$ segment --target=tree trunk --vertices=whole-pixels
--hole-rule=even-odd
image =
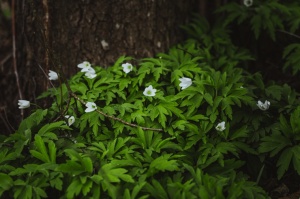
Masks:
[[[171,46],[182,40],[183,36],[179,26],[186,23],[193,7],[193,0],[178,0],[174,1],[166,0],[113,0],[109,1],[105,0],[92,1],[88,0],[51,1],[47,0],[37,1],[27,1],[28,14],[27,18],[26,31],[28,41],[33,57],[29,56],[29,62],[30,66],[34,72],[35,82],[39,82],[37,93],[45,90],[48,83],[47,79],[38,66],[39,64],[47,74],[49,69],[59,71],[58,67],[62,66],[63,70],[67,76],[73,74],[78,70],[76,66],[83,61],[88,61],[95,65],[100,65],[103,67],[107,67],[114,63],[117,58],[122,55],[132,56],[138,59],[144,57],[150,57],[159,52],[163,52]]]

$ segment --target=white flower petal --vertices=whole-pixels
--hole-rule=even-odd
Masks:
[[[132,64],[128,63],[124,63],[126,64],[122,64],[122,65],[123,70],[126,74],[133,70],[133,68]]]
[[[151,85],[147,87],[146,87],[143,93],[145,96],[155,96],[155,94],[157,90],[152,87],[152,85]]]
[[[269,109],[270,105],[270,102],[267,100],[266,99],[264,103],[263,104],[260,100],[257,102],[257,106],[260,107],[258,108],[264,111]]]
[[[19,109],[24,109],[30,107],[30,101],[24,100],[18,100]]]
[[[94,74],[96,73],[94,69],[91,67],[90,67],[86,70],[88,71],[84,71],[86,72]]]
[[[87,109],[86,107],[85,112],[91,112],[97,109],[97,105],[93,102],[87,102],[86,105]]]
[[[49,74],[49,80],[57,80],[58,79],[58,75],[55,71],[49,70],[48,76]]]
[[[68,126],[70,126],[75,122],[75,118],[76,117],[67,115],[64,117],[68,119]]]
[[[244,0],[244,4],[247,8],[248,7],[252,6],[253,2],[253,0]]]
[[[91,67],[91,64],[89,62],[85,61],[77,65],[78,68],[82,68],[82,69]]]
[[[217,123],[219,124],[215,127],[217,131],[224,131],[226,129],[225,125],[225,121],[221,121],[223,122]]]
[[[87,78],[92,79],[96,77],[97,75],[95,73],[91,72],[86,72],[85,75]]]
[[[187,88],[192,85],[192,80],[189,78],[183,77],[178,80],[181,82],[179,85],[180,86],[182,90]]]

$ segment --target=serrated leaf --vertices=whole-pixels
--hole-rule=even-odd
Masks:
[[[17,158],[18,158],[18,157],[17,153],[14,152],[8,153],[8,149],[2,149],[2,151],[0,153],[0,163],[3,163],[7,161],[13,160]]]
[[[132,82],[132,80],[127,78],[125,79],[126,78],[122,79],[121,78],[119,85],[119,87],[120,91],[125,90],[123,89],[128,88],[128,84],[129,86]]]
[[[134,181],[132,177],[130,175],[126,174],[128,170],[127,170],[123,168],[115,168],[115,166],[109,163],[110,164],[106,164],[101,167],[100,171],[99,171],[101,175],[105,176],[104,179],[111,183],[116,183],[120,182],[120,179],[124,180],[122,181],[133,183]]]
[[[33,187],[33,189],[36,194],[37,195],[42,198],[47,198],[47,194],[46,193],[42,188],[38,187]]]
[[[35,141],[34,143],[37,148],[37,152],[36,150],[30,150],[30,153],[35,157],[46,163],[51,162],[49,155],[44,142],[40,135],[36,134],[38,135],[35,135]]]
[[[93,165],[92,160],[88,157],[83,157],[81,162],[83,167],[84,169],[85,167],[85,170],[91,174],[93,171]]]
[[[260,15],[254,15],[251,20],[252,27],[252,31],[253,30],[255,34],[255,37],[257,40],[260,34],[260,30],[262,25],[262,21],[265,21],[263,20],[262,20]]]
[[[300,132],[300,126],[299,122],[300,114],[300,106],[298,106],[291,115],[290,119],[290,123],[292,128],[293,133],[295,133]]]
[[[292,148],[288,147],[290,148],[286,148],[281,154],[277,162],[276,166],[278,167],[277,171],[277,175],[278,179],[281,179],[286,171],[287,171],[291,162],[293,155]]]
[[[131,117],[133,121],[135,121],[139,124],[144,124],[145,122],[144,116],[145,117],[148,115],[146,114],[141,110],[138,110],[136,111],[132,113],[131,112]]]
[[[89,180],[82,186],[82,191],[81,191],[84,196],[88,196],[87,195],[90,191],[93,185],[93,181]]]
[[[103,179],[104,178],[100,175],[92,175],[94,176],[90,177],[95,183],[99,185]]]
[[[172,171],[179,170],[179,166],[177,162],[177,160],[170,160],[171,156],[171,154],[165,154],[157,158],[152,161],[149,167],[148,175],[152,175],[158,171]]]
[[[53,141],[50,141],[48,144],[49,154],[50,160],[52,163],[56,163],[56,147]]]
[[[267,136],[263,138],[262,137],[262,142],[258,149],[260,153],[271,152],[270,156],[272,157],[275,155],[284,148],[290,145],[292,145],[291,144],[290,140],[285,137],[281,135],[274,135],[270,136]]]
[[[177,128],[181,130],[185,130],[185,125],[189,123],[188,121],[184,120],[178,120],[173,124],[172,125],[173,128]]]
[[[39,135],[41,136],[45,136],[45,133],[53,131],[53,130],[62,128],[63,129],[67,129],[71,130],[71,128],[66,125],[63,125],[66,123],[63,121],[59,121],[57,122],[56,122],[44,125],[38,132]]]
[[[85,170],[82,166],[82,165],[77,162],[68,160],[67,163],[63,164],[60,164],[57,169],[57,171],[60,171],[73,174],[74,175],[78,175],[85,172]]]
[[[3,191],[8,190],[13,186],[13,179],[8,175],[4,173],[0,173],[0,187]],[[1,190],[0,192],[0,197],[1,195]]]
[[[22,121],[17,132],[22,133],[24,133],[27,129],[31,129],[34,125],[40,124],[41,122],[44,118],[47,115],[48,111],[47,109],[43,110],[42,109],[38,109],[28,117]]]
[[[298,175],[300,175],[300,147],[298,144],[296,147],[295,145],[292,149],[293,153],[293,165],[295,170],[297,171]]]
[[[77,179],[74,179],[70,185],[68,187],[66,191],[67,198],[76,198],[73,196],[78,196],[81,191],[83,185],[81,184],[80,180],[76,178]]]
[[[204,96],[204,98],[209,105],[213,107],[213,98],[212,97],[209,93],[205,93]]]
[[[154,179],[152,179],[152,184],[149,183],[149,182],[145,185],[145,189],[150,193],[150,195],[156,198],[158,198],[167,199],[168,197],[168,196],[167,192],[166,192],[164,187],[160,184],[160,182]]]
[[[54,188],[61,191],[62,189],[63,182],[61,178],[63,177],[63,174],[60,172],[54,172],[50,173],[51,178],[50,183],[51,187],[55,187]]]

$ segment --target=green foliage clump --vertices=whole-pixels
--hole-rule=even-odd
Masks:
[[[208,198],[245,197],[250,194],[255,198],[265,198],[265,192],[254,183],[250,182],[245,174],[237,172],[245,162],[239,156],[245,153],[257,154],[248,142],[252,126],[238,121],[243,118],[241,110],[260,112],[256,106],[254,98],[244,86],[246,79],[241,68],[227,67],[226,71],[215,70],[204,61],[203,50],[191,41],[171,49],[168,54],[159,54],[157,58],[144,58],[129,74],[123,73],[121,64],[129,61],[134,62],[131,58],[121,56],[113,66],[107,69],[96,67],[97,78],[89,79],[81,72],[75,75],[66,83],[57,88],[50,89],[43,97],[53,97],[54,103],[46,110],[39,109],[23,121],[15,134],[3,139],[1,146],[2,150],[1,174],[5,180],[1,183],[2,193],[18,198],[37,198],[46,197],[47,193],[56,194],[63,198],[85,197],[100,198],[134,198],[138,197],[173,198]],[[184,90],[179,87],[181,77],[192,78],[192,85]],[[84,103],[89,101],[98,104],[98,110],[86,113]],[[143,90],[150,85],[157,89],[156,95],[152,97],[143,95]],[[222,132],[214,129],[220,121],[226,121],[226,129]],[[75,116],[75,123],[68,127],[65,115]],[[221,185],[216,187],[215,183]]]
[[[126,199],[143,198],[199,198],[203,199],[218,198],[269,198],[267,194],[260,185],[261,179],[273,169],[270,163],[275,162],[278,179],[282,179],[288,171],[300,174],[299,140],[300,128],[298,121],[300,114],[299,94],[287,84],[278,84],[272,81],[265,82],[260,73],[250,73],[243,68],[244,64],[254,58],[249,51],[233,44],[227,25],[243,13],[235,11],[244,8],[237,4],[227,4],[219,11],[231,11],[230,15],[224,19],[226,26],[219,25],[211,25],[205,20],[198,18],[184,28],[190,36],[189,40],[170,49],[168,53],[159,53],[157,57],[138,60],[122,55],[113,66],[106,68],[95,66],[96,78],[90,79],[80,72],[58,87],[50,89],[39,97],[53,99],[52,105],[46,109],[37,109],[21,123],[17,131],[13,135],[0,137],[0,196],[4,198],[44,198],[48,197],[67,198],[122,198]],[[281,14],[288,13],[278,2],[266,4],[270,10],[283,10]],[[192,84],[182,90],[180,78],[191,78]],[[155,96],[146,96],[143,92],[150,84],[156,91]],[[85,112],[87,102],[93,102],[98,106],[95,111]],[[122,70],[122,64],[128,62],[133,65],[133,70],[127,73]],[[262,108],[257,105],[259,101],[270,101],[270,106]],[[75,122],[70,125],[66,116],[74,116]],[[267,25],[258,29],[273,30]],[[254,12],[266,12],[262,7]],[[221,128],[215,128],[222,123],[226,124]],[[259,32],[254,28],[257,37]],[[275,27],[281,26],[279,22]],[[239,20],[244,21],[245,17]]]

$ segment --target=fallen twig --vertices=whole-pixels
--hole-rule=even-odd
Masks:
[[[17,65],[16,50],[16,38],[15,21],[15,0],[12,0],[12,20],[11,24],[12,28],[12,45],[13,53],[12,51],[13,59],[13,66],[16,79],[17,89],[18,87],[19,98],[22,99],[23,99],[22,93],[19,81],[19,77],[17,69]],[[24,111],[25,110],[21,109],[21,116],[23,120],[24,115]]]

